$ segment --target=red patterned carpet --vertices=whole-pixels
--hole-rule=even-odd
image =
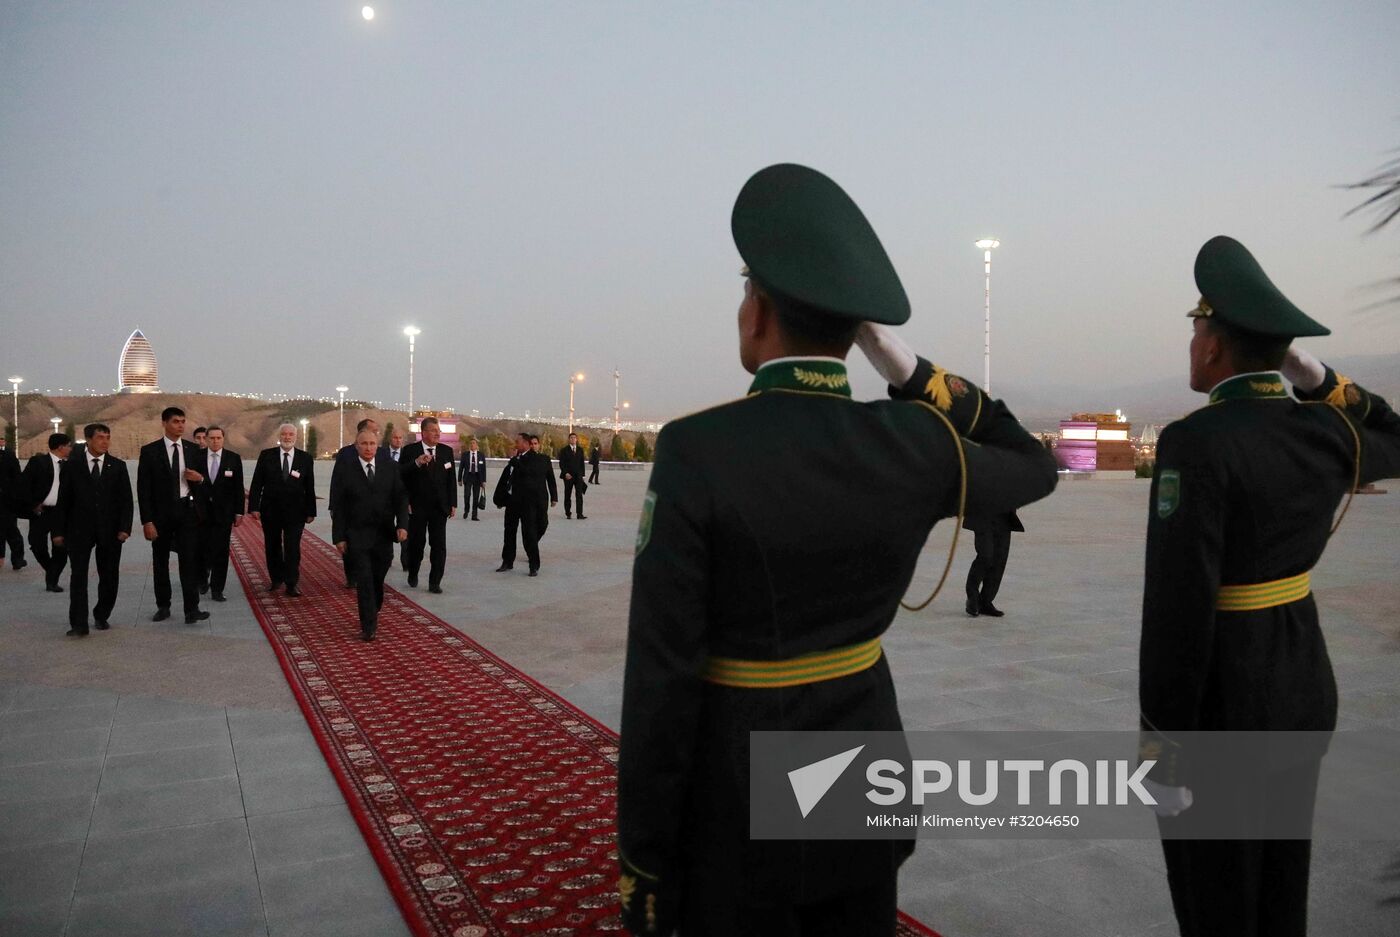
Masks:
[[[375,642],[361,642],[354,593],[344,588],[339,556],[329,544],[307,533],[303,542],[300,600],[268,593],[260,526],[248,522],[234,530],[233,563],[295,695],[383,874],[415,933],[424,937],[621,934],[616,886],[615,819],[617,736],[608,729],[397,592],[388,588]],[[899,937],[938,936],[919,923],[901,914]]]

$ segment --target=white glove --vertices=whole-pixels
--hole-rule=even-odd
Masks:
[[[917,365],[917,357],[912,350],[894,330],[886,326],[864,321],[856,332],[855,342],[878,373],[893,387],[903,387],[913,375]]]
[[[1306,393],[1316,390],[1325,380],[1326,373],[1324,365],[1310,353],[1290,345],[1280,369],[1283,375],[1296,387]]]
[[[1191,807],[1193,803],[1192,791],[1186,787],[1169,787],[1145,778],[1141,784],[1156,802],[1151,808],[1158,817],[1174,817]]]

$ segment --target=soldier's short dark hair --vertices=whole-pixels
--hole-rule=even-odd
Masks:
[[[172,406],[164,409],[161,414],[161,422],[167,422],[173,417],[178,416],[183,417],[186,413],[179,407]]]
[[[205,433],[207,434],[209,427],[203,426],[199,426],[194,429],[192,436],[197,436],[201,433]]]
[[[224,432],[223,428],[218,425],[212,425],[206,428],[206,434],[217,430],[221,432]]]
[[[758,281],[753,281],[774,309],[779,327],[786,338],[789,351],[799,354],[815,354],[842,358],[850,349],[860,324],[857,320],[832,316],[816,308],[768,289]]]
[[[357,423],[356,428],[357,434],[366,430],[371,423],[377,423],[377,421],[372,418],[364,418]]]
[[[110,428],[105,424],[99,422],[97,423],[91,423],[84,426],[83,433],[85,439],[90,440],[98,433],[112,434]]]
[[[53,433],[48,438],[48,449],[51,451],[71,443],[72,441],[68,435],[63,433]]]
[[[1279,370],[1291,342],[1291,338],[1274,336],[1267,336],[1237,328],[1228,324],[1207,319],[1210,325],[1222,339],[1224,345],[1228,348],[1232,363],[1242,372]]]
[[[439,420],[435,417],[425,417],[420,422],[420,431],[429,424],[436,426],[440,425]]]

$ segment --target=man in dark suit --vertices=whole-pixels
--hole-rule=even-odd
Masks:
[[[22,469],[18,460],[5,444],[4,438],[0,438],[0,561],[4,560],[6,547],[10,552],[12,568],[17,571],[27,565],[24,553],[23,539],[18,527],[18,513],[25,508],[20,499]]]
[[[585,466],[584,454],[579,445],[577,434],[571,432],[568,436],[568,445],[559,452],[558,457],[560,478],[564,481],[564,501],[567,520],[572,517],[570,495],[574,496],[576,500],[578,519],[586,519],[583,510],[583,495],[587,487],[584,480]]]
[[[457,503],[457,490],[452,449],[439,442],[441,434],[438,419],[426,416],[421,422],[421,440],[404,447],[401,453],[399,466],[411,509],[407,559],[408,585],[416,588],[426,540],[430,546],[429,592],[440,593],[446,558],[446,520],[454,516]]]
[[[297,429],[292,423],[282,423],[278,430],[279,445],[263,450],[259,456],[250,486],[248,504],[249,516],[261,522],[265,539],[265,556],[269,573],[269,593],[285,583],[287,597],[299,597],[301,593],[298,588],[301,540],[305,525],[313,521],[316,515],[313,460],[308,452],[295,448]]]
[[[377,616],[383,602],[385,576],[392,562],[394,541],[403,542],[408,538],[408,499],[399,472],[387,460],[377,459],[378,434],[365,428],[357,434],[355,461],[341,470],[335,510],[332,515],[332,537],[337,549],[349,562],[357,589],[358,607],[363,641],[373,640],[377,627]]]
[[[399,463],[404,440],[404,436],[402,431],[391,426],[387,448],[388,456],[394,463]],[[398,549],[399,564],[402,570],[407,570],[407,541],[400,543]]]
[[[999,589],[1008,558],[1012,532],[1024,532],[1024,527],[1015,512],[1003,515],[966,518],[963,527],[973,532],[976,556],[970,567],[965,587],[967,599],[966,612],[971,616],[985,615],[991,617],[1001,617],[1005,614],[992,603]]]
[[[36,559],[45,571],[46,590],[50,592],[64,592],[58,582],[67,561],[67,551],[59,544],[54,544],[50,553],[50,538],[58,533],[55,523],[61,484],[61,469],[71,452],[71,439],[66,434],[56,433],[48,438],[48,452],[31,457],[26,465],[21,480],[30,519],[29,528],[29,545]]]
[[[204,569],[213,601],[226,602],[224,594],[228,571],[231,531],[240,523],[245,511],[244,471],[240,454],[224,448],[225,434],[220,426],[209,426],[206,433],[206,452],[211,490],[207,521],[203,529]]]
[[[337,505],[339,485],[345,472],[355,468],[357,461],[357,446],[353,441],[339,450],[333,463],[328,502],[328,509],[333,518]],[[378,438],[380,431],[379,423],[371,418],[364,418],[359,421],[356,427],[356,435],[367,430]],[[355,576],[348,556],[342,555],[343,567],[346,577],[345,588],[355,588]],[[378,468],[384,464],[393,462],[387,449],[377,446],[375,456]]]
[[[592,442],[589,455],[590,473],[588,479],[589,484],[600,484],[599,479],[601,437],[597,437]]]
[[[517,454],[499,480],[494,499],[498,505],[506,504],[506,535],[500,572],[512,569],[515,556],[515,527],[518,523],[529,565],[529,576],[537,576],[540,565],[539,541],[548,527],[548,508],[557,505],[558,498],[551,460],[539,451],[539,437],[521,433],[517,438]]]
[[[74,458],[65,463],[58,505],[55,511],[56,534],[53,541],[66,547],[71,565],[69,621],[68,637],[88,636],[88,568],[94,549],[97,557],[98,599],[91,612],[97,630],[107,630],[118,592],[122,546],[131,535],[134,509],[129,475],[125,462],[109,454],[110,430],[105,424],[93,423],[84,428],[86,447],[82,459]]]
[[[169,571],[169,553],[176,552],[186,625],[208,619],[209,613],[199,608],[199,586],[202,579],[202,561],[200,551],[200,526],[207,511],[209,493],[206,451],[183,438],[186,422],[184,411],[177,407],[167,407],[161,415],[164,432],[163,438],[144,445],[139,453],[137,483],[138,506],[144,536],[152,545],[154,596],[158,607],[152,621],[169,619],[172,593]]]
[[[463,519],[478,520],[478,505],[487,480],[486,459],[484,453],[480,453],[478,441],[474,438],[469,441],[467,450],[459,455],[459,484],[463,485],[466,498],[463,508]]]

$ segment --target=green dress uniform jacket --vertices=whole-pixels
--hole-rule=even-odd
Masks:
[[[1284,936],[1306,932],[1307,841],[1226,841],[1168,840],[1168,831],[1208,810],[1249,810],[1254,792],[1216,775],[1192,774],[1192,751],[1179,749],[1171,737],[1180,732],[1287,730],[1330,732],[1336,725],[1337,689],[1307,575],[1325,548],[1338,506],[1353,485],[1400,474],[1400,419],[1386,403],[1328,368],[1323,385],[1295,401],[1277,371],[1237,375],[1213,389],[1208,405],[1165,428],[1160,436],[1149,510],[1140,660],[1140,698],[1145,744],[1160,761],[1151,776],[1165,784],[1192,787],[1197,804],[1177,818],[1161,819],[1173,898],[1183,935]],[[1300,806],[1305,823],[1310,815],[1320,751],[1298,751],[1292,761],[1308,789]]]
[[[913,842],[773,842],[748,839],[748,733],[763,730],[901,730],[891,673],[883,656],[860,672],[799,686],[724,686],[705,678],[712,657],[778,662],[878,639],[894,619],[930,530],[939,519],[957,516],[964,474],[967,513],[1004,513],[1048,495],[1058,480],[1054,460],[1001,403],[920,358],[914,376],[887,401],[853,402],[845,367],[834,359],[781,359],[760,367],[748,397],[668,423],[659,435],[634,563],[622,721],[619,788],[619,843],[624,921],[635,933],[732,934],[736,909],[769,904],[806,904],[889,881],[913,848]]]

